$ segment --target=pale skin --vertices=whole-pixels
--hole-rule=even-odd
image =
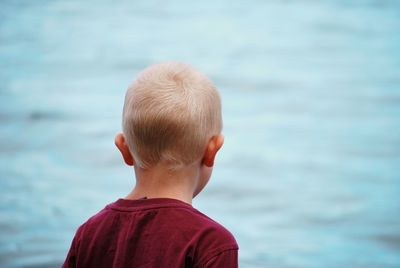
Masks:
[[[204,154],[195,162],[177,171],[171,171],[166,164],[160,163],[150,168],[146,169],[141,168],[135,165],[135,161],[126,143],[123,133],[118,133],[115,138],[115,144],[121,153],[126,165],[134,167],[136,182],[135,186],[129,194],[124,198],[133,200],[143,198],[170,198],[180,200],[191,205],[194,197],[199,194],[208,182],[210,178],[214,164],[215,158],[219,150],[222,146],[224,142],[224,138],[222,134],[216,135],[210,138],[205,147]]]

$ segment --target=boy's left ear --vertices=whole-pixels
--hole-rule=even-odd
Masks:
[[[132,154],[130,153],[128,145],[126,143],[123,133],[118,133],[115,138],[115,144],[121,153],[126,164],[130,166],[133,166],[134,164],[134,160]]]
[[[217,153],[222,146],[224,142],[224,137],[222,134],[218,134],[220,135],[213,136],[209,141],[207,145],[205,153],[203,157],[202,163],[206,166],[209,167],[213,167],[214,165],[214,161]]]

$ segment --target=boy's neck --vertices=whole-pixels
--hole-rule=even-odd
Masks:
[[[177,171],[170,171],[166,165],[158,165],[146,170],[135,167],[136,184],[134,188],[125,198],[127,199],[154,198],[173,198],[191,204],[198,181],[199,175],[199,169],[192,165]]]

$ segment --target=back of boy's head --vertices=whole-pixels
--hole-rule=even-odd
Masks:
[[[203,155],[207,142],[212,136],[220,133],[222,128],[221,105],[220,97],[213,83],[205,76],[189,65],[178,62],[165,62],[150,66],[140,73],[136,80],[128,89],[126,93],[123,111],[123,130],[128,147],[134,158],[136,165],[142,168],[147,169],[159,163],[165,163],[172,169],[178,169],[199,160]]]

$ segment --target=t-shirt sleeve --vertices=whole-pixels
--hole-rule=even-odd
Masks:
[[[79,243],[82,227],[82,225],[77,231],[72,241],[71,246],[68,253],[64,263],[62,266],[62,268],[73,268],[77,267],[76,265],[78,250]]]
[[[207,268],[219,268],[223,267],[230,268],[237,268],[238,266],[238,250],[236,249],[230,249],[223,251],[206,261],[202,267]]]

